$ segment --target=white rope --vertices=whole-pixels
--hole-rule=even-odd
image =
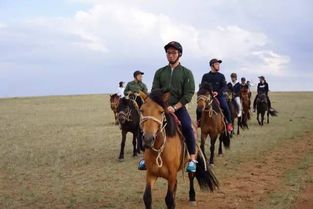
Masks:
[[[159,149],[157,149],[154,147],[154,143],[153,146],[150,148],[154,151],[157,152],[156,163],[159,168],[161,168],[163,165],[163,161],[161,155],[164,150],[164,148],[166,143],[167,137],[166,139],[166,134],[164,134],[164,130],[167,124],[166,122],[163,127],[162,127],[164,120],[163,121],[163,122],[155,117],[151,116],[142,116],[141,118],[140,125],[142,125],[142,123],[148,120],[152,120],[156,122],[160,125],[160,131],[158,131],[158,133],[162,133],[163,139],[163,143]],[[163,117],[164,119],[164,116]]]

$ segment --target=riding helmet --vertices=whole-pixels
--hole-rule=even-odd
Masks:
[[[230,77],[233,78],[237,78],[237,74],[235,73],[231,73]]]
[[[172,41],[170,42],[164,46],[165,51],[167,51],[168,48],[172,47],[179,51],[181,55],[183,53],[183,49],[181,44],[180,43],[175,41]]]

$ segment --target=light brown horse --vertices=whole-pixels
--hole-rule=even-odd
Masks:
[[[240,92],[240,96],[242,104],[242,111],[243,109],[242,116],[242,127],[248,129],[248,120],[250,120],[250,115],[251,97],[251,93],[248,86],[242,86]]]
[[[221,155],[223,154],[222,147],[222,142],[225,148],[230,148],[230,137],[226,129],[226,126],[221,108],[219,106],[217,99],[215,99],[209,86],[203,84],[197,93],[197,108],[202,111],[200,123],[201,133],[201,148],[204,154],[205,152],[205,143],[207,136],[210,136],[210,140],[211,144],[210,149],[210,156],[209,163],[214,166],[214,157],[215,143],[219,135],[220,142],[219,145],[218,154]]]
[[[115,125],[117,125],[119,124],[118,118],[118,114],[117,109],[119,104],[120,96],[116,95],[118,94],[112,94],[114,95],[110,95],[110,99],[111,109],[113,111],[115,122],[114,121]]]
[[[141,108],[142,119],[141,120],[141,125],[143,133],[143,143],[145,147],[144,158],[147,167],[145,191],[143,197],[146,209],[152,208],[152,189],[158,177],[162,177],[168,181],[168,187],[165,199],[166,204],[169,209],[175,208],[175,200],[177,185],[177,173],[184,168],[184,166],[189,160],[186,150],[183,137],[176,121],[172,114],[167,113],[167,102],[169,97],[169,93],[163,94],[161,90],[154,90],[148,97],[141,94],[144,99],[144,102]],[[206,161],[206,157],[202,154],[201,150],[197,147],[197,168],[195,173],[189,173],[190,186],[189,195],[189,201],[195,203],[194,177],[196,177],[198,181],[201,190],[214,191],[218,186],[218,182],[214,174],[211,170]]]

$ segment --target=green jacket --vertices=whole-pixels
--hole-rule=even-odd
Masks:
[[[142,92],[147,93],[147,89],[146,85],[142,82],[140,81],[134,80],[132,81],[127,83],[127,84],[124,91],[124,95],[127,96],[129,91],[135,93],[139,93],[140,91],[144,91]]]
[[[195,92],[195,87],[194,78],[192,73],[190,70],[179,64],[176,68],[172,71],[171,67],[168,65],[156,71],[153,81],[153,83],[152,90],[157,89],[169,89],[171,93],[171,95],[169,99],[169,105],[174,105],[178,103],[179,102],[183,104],[184,105],[190,102]]]

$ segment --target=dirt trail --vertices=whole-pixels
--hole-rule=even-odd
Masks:
[[[313,133],[310,133],[301,138],[290,141],[286,143],[282,146],[274,150],[270,153],[260,162],[251,161],[240,165],[239,171],[236,175],[223,180],[219,191],[209,195],[205,193],[197,192],[197,198],[197,208],[223,209],[252,208],[260,201],[265,200],[270,192],[279,190],[282,182],[281,178],[285,171],[294,167],[305,157],[306,153],[313,152]],[[181,208],[185,209],[190,208],[188,201],[177,201],[177,208]],[[308,201],[305,201],[308,196],[302,196],[305,199],[298,204],[304,204],[295,208],[300,208]],[[308,194],[312,197],[313,191],[313,184],[312,187],[308,187]],[[312,205],[312,199],[313,198],[309,198],[311,202],[307,203]]]
[[[312,209],[313,207],[313,182],[312,182],[305,184],[305,188],[304,190],[299,196],[295,204],[294,209]],[[313,177],[313,166],[308,169],[307,175],[308,174],[312,179]]]

